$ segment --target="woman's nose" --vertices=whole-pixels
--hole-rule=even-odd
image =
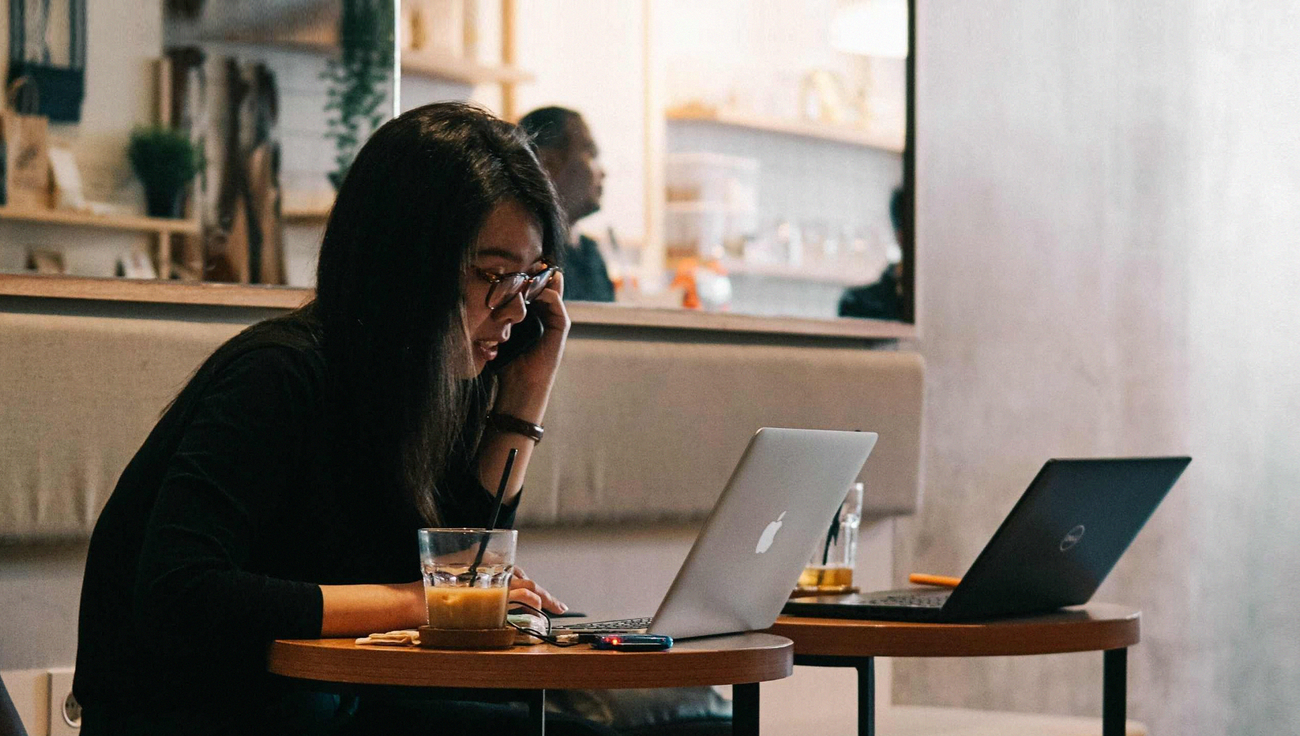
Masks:
[[[504,304],[496,309],[493,313],[494,318],[514,324],[518,323],[526,316],[527,310],[527,306],[524,300],[522,293],[517,294]]]

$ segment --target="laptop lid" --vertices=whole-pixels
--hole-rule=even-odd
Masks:
[[[1042,612],[1087,603],[1192,459],[1186,457],[1113,459],[1049,459],[953,591],[943,608],[944,619],[967,619]]]
[[[774,623],[818,541],[865,464],[878,438],[871,432],[762,428],[752,437],[647,630],[679,638],[713,635],[768,628]]]

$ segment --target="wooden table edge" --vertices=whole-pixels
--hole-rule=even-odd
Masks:
[[[795,656],[844,657],[934,657],[1019,656],[1123,649],[1138,644],[1141,637],[1141,611],[1124,608],[1122,614],[1100,619],[1053,620],[1053,616],[971,623],[935,624],[783,616],[766,632],[789,638],[794,642]]]
[[[730,685],[778,680],[793,674],[794,646],[788,639],[761,632],[773,640],[764,646],[717,650],[675,648],[666,652],[571,652],[542,645],[535,647],[518,647],[507,652],[481,652],[353,645],[352,640],[275,640],[268,648],[267,669],[273,674],[296,679],[340,684],[465,689],[563,689],[586,688],[617,689]]]

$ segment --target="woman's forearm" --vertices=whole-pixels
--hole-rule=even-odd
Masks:
[[[426,623],[426,606],[422,583],[418,581],[413,583],[394,585],[322,585],[323,612],[320,636],[324,638],[362,636],[373,633],[415,628]]]
[[[478,466],[478,476],[480,484],[494,495],[498,487],[510,449],[518,450],[504,501],[508,503],[516,496],[522,487],[533,449],[536,443],[530,438],[511,432],[503,432],[489,427],[485,432],[480,446]],[[550,389],[549,385],[515,393],[506,388],[498,398],[494,410],[536,424],[542,424],[549,398]]]

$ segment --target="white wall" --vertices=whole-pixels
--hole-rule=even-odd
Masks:
[[[1279,733],[1300,720],[1300,517],[1294,497],[1300,477],[1298,310],[1300,203],[1299,11],[1287,0],[1231,5],[1205,0],[1162,0],[1140,3],[987,0],[979,3],[922,2],[919,14],[917,231],[920,329],[927,366],[925,509],[919,517],[899,523],[896,578],[911,570],[962,573],[1046,457],[1189,452],[1195,461],[1096,597],[1143,608],[1143,641],[1130,655],[1130,713],[1160,734]],[[1100,655],[1006,659],[901,661],[895,671],[897,701],[1092,714],[1100,713]]]

